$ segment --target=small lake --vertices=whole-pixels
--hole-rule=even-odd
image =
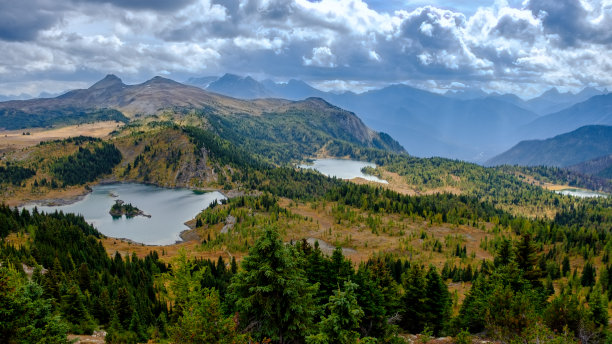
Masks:
[[[141,243],[152,245],[164,245],[173,244],[180,239],[179,233],[189,228],[183,223],[192,219],[202,210],[208,207],[211,202],[227,198],[223,194],[216,192],[201,193],[186,189],[169,189],[149,185],[133,183],[98,184],[94,186],[91,192],[81,200],[72,204],[60,206],[37,206],[39,211],[52,212],[61,210],[66,213],[74,213],[83,215],[85,219],[106,236],[129,239]],[[116,200],[122,200],[126,203],[130,203],[151,216],[150,218],[141,216],[114,218],[109,214],[109,210]],[[27,205],[27,209],[33,209],[35,205]]]
[[[577,189],[571,188],[569,189],[565,189],[557,191],[556,192],[560,194],[567,195],[584,198],[597,197],[608,197],[608,195],[606,194],[601,193],[593,191],[582,189]]]
[[[376,165],[372,163],[359,161],[338,159],[317,159],[311,164],[307,164],[299,165],[300,168],[314,169],[323,174],[330,177],[336,177],[342,179],[351,179],[359,177],[367,180],[385,184],[389,183],[388,182],[375,176],[364,174],[361,170],[365,167],[371,167],[375,169]]]

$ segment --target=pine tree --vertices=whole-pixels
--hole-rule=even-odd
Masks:
[[[72,331],[76,333],[91,334],[93,330],[94,326],[93,320],[85,307],[84,297],[77,285],[73,284],[62,298],[62,312],[66,320],[73,324]]]
[[[300,258],[291,246],[285,246],[281,240],[277,230],[268,228],[249,251],[249,255],[242,261],[242,271],[233,277],[229,290],[229,298],[235,301],[236,310],[240,313],[242,327],[252,327],[255,339],[260,340],[266,336],[282,344],[298,340],[304,337],[312,323],[315,312],[314,297],[317,287],[309,284],[306,279],[304,271],[300,267]]]

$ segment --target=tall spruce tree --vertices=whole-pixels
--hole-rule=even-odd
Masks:
[[[435,335],[440,335],[446,327],[450,319],[451,309],[451,303],[449,291],[446,285],[437,272],[436,268],[431,266],[426,276],[427,283],[425,297],[426,295],[425,307],[426,305],[426,321]]]
[[[515,253],[517,266],[523,271],[524,278],[535,284],[542,284],[538,281],[542,276],[542,271],[540,270],[538,262],[539,260],[536,248],[531,234],[524,234],[516,247]]]
[[[402,304],[402,323],[401,321],[402,327],[412,333],[420,333],[426,324],[426,314],[427,310],[425,305],[427,288],[427,281],[424,268],[414,263],[405,274],[403,280],[404,294],[401,300]]]
[[[364,312],[358,304],[355,292],[358,286],[354,283],[348,281],[344,283],[343,289],[337,289],[329,299],[329,302],[326,307],[329,311],[329,316],[323,317],[319,325],[319,334],[308,336],[305,343],[312,344],[350,344],[357,343],[359,338],[358,330],[360,321],[364,314]]]
[[[495,266],[500,266],[509,264],[511,260],[513,257],[512,247],[511,243],[509,239],[504,238],[497,252],[497,254],[494,259],[494,262]]]
[[[316,310],[313,300],[318,286],[309,284],[302,269],[301,258],[292,246],[285,246],[281,240],[276,229],[268,228],[249,251],[249,255],[245,257],[242,263],[242,270],[232,278],[228,296],[235,304],[236,309],[239,313],[242,327],[251,330],[256,340],[269,338],[281,344],[302,340],[311,327]]]

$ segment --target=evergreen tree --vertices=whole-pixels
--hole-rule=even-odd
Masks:
[[[253,328],[253,335],[259,340],[265,337],[270,338],[281,344],[299,340],[305,336],[310,329],[315,313],[314,296],[318,287],[309,284],[306,279],[304,271],[300,268],[300,259],[293,247],[284,245],[275,229],[268,228],[249,251],[249,255],[245,257],[242,263],[242,271],[233,277],[229,290],[231,299],[235,300],[236,309],[240,315],[242,328]]]
[[[601,326],[605,327],[608,326],[608,306],[606,301],[601,292],[601,286],[597,285],[590,294],[588,301],[589,306],[589,310],[592,316],[593,321],[596,326]]]
[[[43,297],[43,289],[35,283],[27,281],[14,270],[0,265],[0,343],[34,343],[65,344],[69,343],[66,336],[68,329],[59,316],[53,314],[51,301]]]
[[[392,275],[388,267],[382,259],[375,259],[361,264],[354,278],[359,287],[356,291],[358,302],[364,312],[364,316],[361,323],[361,335],[364,336],[381,338],[386,341],[394,337],[397,331],[397,327],[395,324],[399,322],[400,302],[400,296],[399,287]]]
[[[168,329],[170,336],[176,343],[202,343],[237,344],[245,341],[244,335],[237,335],[236,326],[232,318],[224,316],[221,311],[219,295],[216,290],[202,287],[202,282],[205,271],[197,269],[193,261],[188,260],[185,251],[181,250],[178,255],[173,261],[171,273],[164,274],[164,279],[169,286],[169,295],[175,306],[173,312],[176,323]],[[157,322],[161,322],[160,331],[164,331],[164,318]],[[223,262],[220,258],[218,266],[225,267]]]
[[[330,298],[326,307],[329,311],[329,316],[323,317],[319,325],[319,334],[308,336],[305,343],[312,344],[350,344],[357,343],[359,336],[358,330],[360,321],[364,314],[357,302],[355,292],[357,285],[349,281],[344,283],[343,290],[338,289]]]
[[[595,268],[589,260],[585,265],[583,269],[580,281],[582,286],[589,287],[595,285],[596,277],[596,272]]]
[[[426,316],[427,310],[425,304],[427,297],[427,281],[424,268],[414,263],[405,274],[403,280],[404,295],[401,300],[402,304],[402,323],[401,321],[402,327],[412,333],[420,333],[426,324]]]
[[[446,285],[437,272],[436,268],[431,266],[426,276],[427,283],[425,295],[426,299],[425,304],[426,318],[426,322],[435,335],[440,335],[450,320],[451,306],[450,294]]]
[[[569,295],[564,293],[552,299],[544,312],[543,318],[545,323],[550,329],[561,334],[566,327],[572,332],[577,333],[582,319],[584,318],[584,313],[580,306],[576,295]]]
[[[494,262],[495,266],[498,266],[505,265],[509,264],[513,256],[512,247],[511,243],[509,239],[504,238],[501,244],[499,249],[498,249],[496,257],[494,258]]]
[[[111,319],[111,313],[113,308],[109,293],[107,288],[104,288],[100,293],[99,297],[95,301],[95,306],[93,309],[92,315],[99,320],[101,324],[108,324]]]
[[[537,250],[534,244],[531,234],[524,234],[517,245],[515,252],[516,261],[519,267],[523,272],[525,278],[533,283],[538,284],[538,280],[542,277],[542,273],[539,267]]]
[[[78,284],[79,282],[79,287],[83,292],[87,290],[91,290],[91,280],[89,271],[88,267],[86,263],[82,263],[80,266],[78,271],[79,279]]]
[[[115,311],[120,325],[123,329],[127,330],[131,321],[132,315],[134,311],[131,300],[130,295],[128,291],[125,287],[118,288],[117,295],[115,301]]]
[[[62,297],[62,312],[66,320],[73,324],[72,331],[79,333],[84,333],[91,334],[93,326],[92,320],[84,305],[84,298],[77,285],[72,285]]]

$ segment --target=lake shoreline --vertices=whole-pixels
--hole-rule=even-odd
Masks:
[[[150,182],[144,182],[132,180],[124,180],[104,179],[94,183],[85,185],[85,189],[81,194],[62,197],[45,198],[33,200],[19,201],[13,205],[14,207],[37,206],[64,206],[73,204],[82,200],[91,193],[93,187],[102,185],[125,184],[140,184],[173,190],[183,189],[192,191],[205,193],[212,192],[219,192],[227,198],[229,199],[243,196],[248,194],[243,190],[237,190],[235,189],[227,190],[216,188],[201,188],[185,186],[165,186]],[[254,195],[258,193],[249,193],[249,195]]]
[[[105,237],[127,241],[133,244],[151,246],[167,246],[186,242],[199,240],[199,236],[192,229],[195,222],[194,218],[216,200],[220,201],[229,197],[238,197],[246,193],[241,190],[208,190],[204,191],[199,188],[161,187],[155,184],[120,182],[104,180],[90,187],[90,190],[76,197],[56,198],[27,203],[23,208],[33,211],[38,206],[38,212],[51,213],[58,211],[69,213],[80,214]],[[173,214],[165,217],[164,214]]]
[[[313,170],[331,178],[333,177],[345,180],[353,180],[357,178],[360,178],[366,181],[381,184],[388,184],[388,181],[385,180],[376,175],[363,172],[366,169],[376,169],[378,166],[374,163],[366,161],[361,161],[335,157],[337,158],[315,159],[305,159],[303,163],[295,165],[296,167],[305,170]]]

